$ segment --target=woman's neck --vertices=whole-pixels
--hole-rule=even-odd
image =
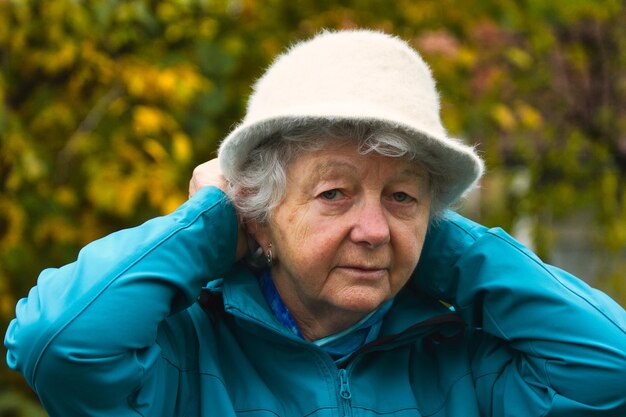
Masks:
[[[322,313],[318,311],[313,315],[304,309],[298,308],[303,304],[297,303],[292,303],[293,305],[286,304],[296,323],[303,337],[309,341],[314,341],[340,332],[350,327],[365,317],[368,313],[341,312],[335,311],[329,311]]]

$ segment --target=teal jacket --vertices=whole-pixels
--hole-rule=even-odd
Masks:
[[[22,373],[52,417],[105,416],[258,417],[329,416],[564,417],[626,417],[626,312],[607,296],[561,270],[545,264],[500,229],[487,229],[453,213],[430,229],[418,267],[385,318],[379,339],[356,352],[339,367],[322,350],[284,330],[269,312],[254,275],[244,266],[234,262],[237,226],[235,211],[219,190],[206,187],[173,213],[86,245],[75,263],[44,271],[26,299],[21,300],[5,337],[8,365]]]

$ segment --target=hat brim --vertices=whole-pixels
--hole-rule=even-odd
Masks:
[[[457,139],[424,130],[418,130],[413,126],[396,119],[389,119],[378,116],[364,117],[362,112],[357,116],[342,115],[304,114],[297,112],[265,118],[251,122],[245,122],[235,128],[222,142],[218,154],[222,171],[225,177],[229,180],[234,177],[236,172],[242,168],[252,150],[259,146],[264,142],[289,127],[312,125],[316,123],[327,123],[356,122],[400,131],[417,141],[424,149],[425,153],[432,155],[434,161],[420,161],[437,168],[437,172],[441,173],[442,179],[444,183],[439,200],[447,206],[455,203],[469,190],[473,188],[483,173],[485,166],[472,147],[466,145]]]

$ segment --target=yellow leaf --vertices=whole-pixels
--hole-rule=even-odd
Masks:
[[[55,198],[57,202],[66,207],[75,207],[78,201],[78,200],[74,191],[71,187],[64,186],[57,189],[55,194]]]
[[[133,119],[133,127],[135,132],[140,136],[145,135],[157,134],[162,130],[163,124],[163,115],[158,109],[146,106],[137,106],[134,112]]]
[[[531,129],[536,129],[541,128],[543,124],[543,120],[542,116],[537,109],[525,103],[521,103],[517,105],[516,111],[522,124],[523,125]]]
[[[164,70],[158,73],[156,82],[161,94],[166,97],[174,93],[176,88],[177,80],[176,74],[170,70]]]
[[[153,139],[147,139],[144,143],[143,148],[154,160],[158,162],[162,162],[168,158],[168,154],[164,147],[160,143]]]
[[[117,184],[116,190],[117,200],[114,209],[115,212],[121,215],[126,216],[130,215],[133,211],[140,196],[143,188],[143,183],[140,179],[131,177],[120,180]]]
[[[173,4],[168,2],[163,1],[157,3],[157,14],[160,19],[167,21],[173,20],[178,17],[179,11],[177,7]]]
[[[517,123],[515,118],[509,107],[503,104],[497,104],[493,109],[491,113],[492,118],[496,121],[501,128],[506,131],[511,131],[516,127]]]
[[[529,69],[533,62],[532,56],[525,51],[519,48],[514,47],[509,49],[508,49],[506,54],[511,62],[521,69]]]
[[[192,148],[190,139],[184,133],[178,132],[173,136],[172,143],[173,156],[176,161],[183,163],[189,162],[191,158],[192,154]]]
[[[22,163],[25,175],[29,180],[36,180],[42,178],[46,173],[46,167],[43,161],[31,150],[26,150],[22,156]]]
[[[62,44],[60,49],[55,53],[55,61],[56,59],[58,69],[63,69],[68,67],[72,65],[75,61],[77,53],[77,49],[75,44],[71,41],[67,41]]]
[[[131,95],[138,96],[142,95],[146,88],[146,83],[143,74],[133,74],[128,76],[126,80],[127,88]]]
[[[176,72],[178,81],[174,94],[169,96],[176,98],[179,103],[183,104],[190,102],[200,91],[209,91],[212,87],[212,83],[201,75],[198,68],[188,65],[177,67]]]
[[[457,57],[456,57],[459,64],[466,68],[472,68],[476,65],[477,57],[476,52],[470,49],[465,47],[461,47],[458,52]]]

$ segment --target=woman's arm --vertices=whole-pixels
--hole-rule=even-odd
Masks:
[[[504,365],[497,367],[497,355],[489,351],[494,344],[487,341],[476,348],[475,370],[483,373],[475,375],[477,392],[485,413],[495,416],[539,416],[586,417],[601,416],[622,417],[626,415],[626,312],[608,296],[567,273],[546,264],[500,229],[487,229],[451,212],[448,219],[432,227],[429,232],[415,277],[420,287],[433,296],[450,302],[469,325],[495,337],[494,342],[506,345],[511,353]]]
[[[49,412],[54,409],[54,415],[98,415],[105,410],[116,411],[112,415],[128,415],[128,397],[143,384],[149,370],[160,358],[156,337],[158,325],[170,315],[191,305],[196,299],[204,282],[224,275],[235,261],[238,225],[234,209],[219,189],[207,186],[172,214],[152,220],[136,228],[120,231],[87,245],[80,253],[76,262],[57,269],[42,271],[37,284],[17,306],[16,317],[9,326],[5,340],[8,351],[7,360],[10,367],[21,372],[39,396]]]

